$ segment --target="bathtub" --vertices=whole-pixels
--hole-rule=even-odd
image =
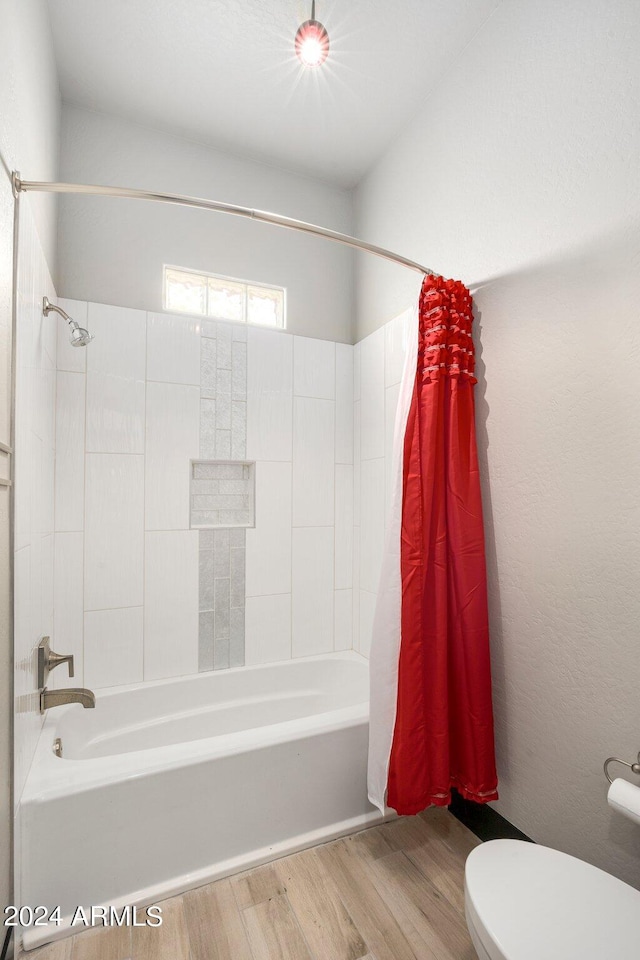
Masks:
[[[61,907],[62,924],[27,928],[22,935],[25,950],[80,930],[69,925],[75,907],[145,905],[383,820],[367,800],[366,775],[368,725],[368,663],[354,652],[228,670],[99,691],[95,709],[87,710],[76,704],[48,711],[21,803],[19,825],[21,904]],[[56,737],[62,742],[62,757],[53,754]]]

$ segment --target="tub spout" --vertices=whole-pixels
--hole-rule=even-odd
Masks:
[[[40,712],[42,713],[49,708],[71,703],[79,703],[85,708],[95,708],[95,696],[93,692],[84,688],[67,688],[52,690],[45,688],[40,691]]]

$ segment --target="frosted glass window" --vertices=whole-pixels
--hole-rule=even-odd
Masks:
[[[284,291],[254,286],[247,286],[247,318],[248,322],[259,325],[279,328],[282,324],[281,319],[284,314]]]
[[[165,272],[165,306],[167,310],[197,314],[205,314],[207,303],[207,278],[193,273],[167,268]]]
[[[164,308],[168,311],[199,315],[232,322],[241,322],[279,329],[285,329],[286,293],[284,288],[261,284],[193,271],[183,268],[165,266],[164,271]]]
[[[240,322],[244,320],[243,311],[244,313],[245,285],[217,278],[209,277],[209,287],[208,314],[219,319]]]

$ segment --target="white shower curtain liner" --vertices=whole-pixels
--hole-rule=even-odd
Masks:
[[[392,484],[391,503],[373,625],[370,655],[370,703],[368,781],[369,800],[384,814],[390,758],[396,715],[398,668],[401,634],[401,610],[402,590],[400,560],[402,507],[403,499],[403,463],[404,441],[416,376],[418,340],[418,306],[403,312],[398,319],[410,314],[408,341],[395,419],[391,476]]]

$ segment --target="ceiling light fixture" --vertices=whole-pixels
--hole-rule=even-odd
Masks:
[[[315,0],[312,0],[311,13],[311,18],[300,25],[295,37],[295,52],[302,64],[308,67],[317,67],[322,65],[327,58],[329,51],[329,36],[324,25],[315,19]]]

